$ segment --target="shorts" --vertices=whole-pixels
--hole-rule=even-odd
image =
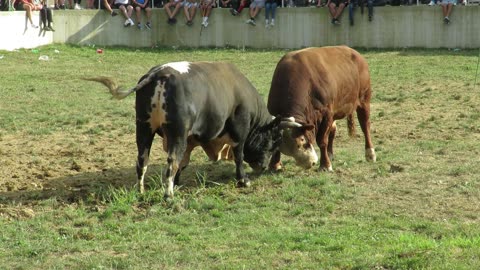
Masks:
[[[148,8],[150,8],[150,6],[148,5],[144,7],[141,7],[141,6],[134,3],[132,5],[134,8],[139,7],[140,7],[140,9],[144,10]]]
[[[440,4],[441,5],[456,4],[457,1],[455,0],[442,0]]]
[[[265,5],[265,0],[253,0],[250,5],[250,8],[257,8],[255,7],[263,8]]]
[[[348,5],[348,0],[331,0],[331,3],[334,3],[337,7],[341,4],[343,3],[345,6]]]
[[[208,6],[215,7],[215,1],[211,0],[207,0],[202,2],[202,6]]]
[[[120,9],[121,6],[125,6],[123,7],[127,8],[128,4],[119,4],[117,3],[112,6],[116,9]]]
[[[196,7],[195,8],[199,5],[198,4],[197,2],[190,2],[185,0],[182,4],[182,6],[187,8],[188,9],[192,7]]]

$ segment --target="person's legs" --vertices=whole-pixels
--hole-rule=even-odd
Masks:
[[[271,12],[272,4],[270,3],[266,3],[265,6],[265,16],[266,24],[267,26],[269,22],[269,18],[271,15],[270,16]]]
[[[337,9],[336,10],[335,18],[338,19],[343,11],[344,7],[345,9],[345,5],[344,3],[340,3]]]
[[[331,14],[332,18],[333,19],[337,19],[335,18],[336,10],[336,4],[332,2],[331,2],[328,7],[329,9],[329,13]]]
[[[135,8],[135,12],[136,20],[137,24],[141,24],[141,8],[140,6],[136,6]]]

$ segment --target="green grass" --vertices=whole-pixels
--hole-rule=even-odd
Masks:
[[[250,189],[235,188],[233,162],[209,163],[201,150],[195,151],[172,201],[163,201],[165,155],[161,149],[161,138],[155,140],[146,182],[147,191],[140,195],[134,187],[136,158],[134,96],[118,101],[113,100],[101,85],[80,80],[82,76],[109,75],[125,86],[133,86],[151,66],[173,61],[226,61],[234,63],[252,82],[266,100],[273,71],[284,50],[184,49],[177,50],[164,48],[146,49],[104,48],[104,54],[96,54],[95,48],[53,45],[39,48],[38,54],[28,50],[2,53],[1,65],[8,68],[0,78],[0,254],[1,269],[480,269],[480,178],[478,173],[479,153],[479,85],[474,86],[478,51],[422,50],[359,50],[369,62],[373,88],[372,111],[372,133],[378,159],[375,164],[364,161],[363,136],[357,127],[357,138],[348,138],[344,121],[339,120],[332,174],[315,170],[303,171],[289,158],[284,158],[285,172],[252,176],[253,184]],[[49,55],[50,61],[38,61],[39,55]]]

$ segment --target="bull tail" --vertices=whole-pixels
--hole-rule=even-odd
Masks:
[[[137,91],[139,90],[152,81],[152,80],[155,75],[154,73],[150,73],[149,75],[144,77],[136,86],[128,90],[123,89],[111,78],[103,76],[97,77],[85,77],[83,78],[84,80],[100,82],[108,88],[110,93],[112,94],[113,98],[118,99],[118,100],[123,99],[132,93]]]
[[[354,121],[353,114],[349,114],[347,117],[347,119],[348,133],[350,137],[354,137],[355,135],[355,125]]]

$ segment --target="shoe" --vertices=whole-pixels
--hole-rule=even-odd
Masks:
[[[66,10],[66,6],[64,5],[60,5],[59,8],[63,10]]]
[[[77,10],[81,10],[82,9],[78,3],[77,2],[74,6],[74,9]]]
[[[135,24],[131,18],[128,19],[129,22],[129,26],[134,26]]]
[[[147,22],[145,25],[147,29],[151,29],[151,25],[150,22]]]
[[[111,16],[114,17],[118,15],[118,13],[114,11],[112,11]]]
[[[334,25],[340,25],[341,24],[339,20],[337,19],[332,19],[331,23]]]
[[[137,26],[138,29],[141,30],[142,30],[142,26],[141,23],[138,23]]]
[[[54,10],[59,10],[59,6],[58,5],[54,5]]]
[[[231,7],[230,12],[233,16],[236,16],[240,13],[238,11],[232,8]]]
[[[190,20],[186,22],[187,27],[188,26],[192,26],[193,24],[194,23]]]
[[[246,23],[251,25],[254,26],[256,25],[255,21],[252,19],[250,19],[246,21]]]
[[[31,26],[33,28],[37,29],[40,27],[32,23]]]
[[[47,28],[50,29],[48,30],[53,32],[56,30],[51,26],[47,26]]]
[[[205,28],[208,27],[209,22],[208,21],[204,21],[202,24]]]
[[[373,18],[374,17],[370,15],[369,17],[368,15],[368,21],[370,21],[371,22]]]
[[[275,25],[275,21],[276,20],[272,19],[270,25],[272,27],[276,26]]]
[[[447,24],[451,23],[450,22],[450,19],[447,17],[444,18],[444,23]]]
[[[434,6],[435,5],[434,1],[429,1],[431,2],[427,5],[430,6]]]

